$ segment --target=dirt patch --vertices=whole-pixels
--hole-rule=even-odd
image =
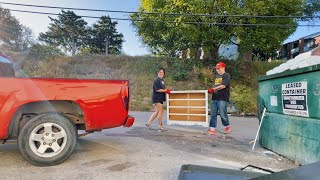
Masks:
[[[84,166],[94,167],[106,164],[113,161],[114,160],[108,159],[100,159],[98,160],[91,161],[81,164]]]
[[[126,162],[118,164],[108,167],[107,169],[114,172],[121,171],[122,171],[136,165],[136,163],[130,162]]]

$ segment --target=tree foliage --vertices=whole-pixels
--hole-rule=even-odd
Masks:
[[[320,14],[320,1],[318,0],[306,0],[306,2],[304,4],[304,11],[303,9],[304,15],[309,16],[313,16],[313,17]]]
[[[50,17],[51,22],[49,26],[49,30],[45,33],[40,33],[39,38],[42,41],[48,44],[48,45],[60,47],[64,48],[65,50],[71,52],[72,55],[75,55],[78,49],[84,46],[85,44],[84,42],[87,40],[88,36],[87,22],[84,21],[81,17],[77,15],[72,11],[65,11],[63,10],[59,15],[57,19]]]
[[[132,23],[143,43],[154,53],[171,56],[176,55],[178,51],[188,48],[192,48],[199,49],[201,46],[205,51],[210,52],[211,58],[216,58],[218,54],[218,50],[221,44],[226,44],[230,43],[230,37],[237,36],[240,42],[240,52],[243,53],[257,49],[267,52],[271,52],[279,48],[282,42],[296,30],[299,19],[289,18],[268,18],[246,17],[223,16],[223,15],[277,16],[290,16],[315,15],[319,2],[314,0],[226,0],[222,1],[214,0],[142,0],[139,12],[131,16]],[[260,26],[232,26],[227,24],[278,24],[291,25],[284,27]],[[222,16],[198,16],[184,15],[187,14],[213,14]],[[164,13],[178,13],[175,15],[153,14],[149,12]],[[192,24],[183,22],[197,22],[206,24]],[[160,21],[171,21],[169,22],[158,22]]]
[[[116,26],[118,23],[114,21],[111,20],[109,16],[102,16],[98,21],[97,23],[93,24],[93,25],[90,31],[90,36],[91,40],[89,42],[89,48],[92,54],[93,53],[97,53],[102,54],[102,53],[109,54],[119,54],[121,53],[122,45],[124,41],[123,38],[123,34],[117,32]]]
[[[38,60],[42,60],[46,59],[50,57],[56,56],[60,56],[64,55],[60,49],[54,46],[43,44],[36,43],[38,44],[34,44],[30,49],[29,54],[28,53],[29,58]]]
[[[19,21],[13,16],[11,14],[10,10],[6,9],[0,7],[0,43],[5,47],[12,51],[25,51],[29,49],[32,45],[34,42],[33,34],[31,29],[25,26],[21,25]]]
[[[83,20],[80,16],[76,15],[73,11],[62,11],[56,20],[50,17],[51,21],[48,32],[40,34],[39,39],[44,42],[51,46],[54,46],[62,48],[74,55],[77,53],[84,54],[93,53],[120,54],[121,52],[123,41],[123,35],[120,33],[118,33],[116,28],[117,22],[112,21],[109,16],[103,16],[91,27],[87,26],[87,22]]]

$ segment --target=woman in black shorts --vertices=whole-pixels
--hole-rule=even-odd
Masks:
[[[162,119],[163,117],[163,102],[167,101],[166,100],[166,93],[169,94],[170,94],[170,90],[166,88],[164,81],[165,71],[162,67],[158,71],[158,77],[154,80],[153,87],[152,102],[155,107],[156,111],[153,113],[148,122],[146,125],[146,126],[150,128],[150,126],[154,120],[158,117],[159,126],[159,130],[164,130],[163,127]]]

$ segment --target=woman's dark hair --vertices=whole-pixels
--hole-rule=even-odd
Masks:
[[[165,75],[165,69],[161,67],[161,68],[158,69],[157,73],[159,73],[162,69]]]

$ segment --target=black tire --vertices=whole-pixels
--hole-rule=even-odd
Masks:
[[[18,139],[18,147],[20,152],[25,159],[29,162],[37,166],[51,166],[59,164],[68,159],[73,152],[76,146],[77,142],[77,130],[75,124],[67,117],[63,114],[57,113],[48,113],[39,115],[29,120],[23,127],[19,134]],[[46,150],[44,154],[47,152],[50,153],[54,153],[52,157],[43,157],[35,153],[32,147],[36,147],[37,143],[40,148],[42,142],[32,141],[30,145],[31,136],[41,125],[45,125],[47,123],[60,126],[64,131],[65,138],[54,140],[49,140],[55,142],[59,145],[58,141],[63,142],[64,145],[62,149],[60,146],[61,151],[54,152],[53,149],[49,149],[45,148]],[[45,136],[43,132],[40,136]],[[44,126],[42,131],[45,132]]]

